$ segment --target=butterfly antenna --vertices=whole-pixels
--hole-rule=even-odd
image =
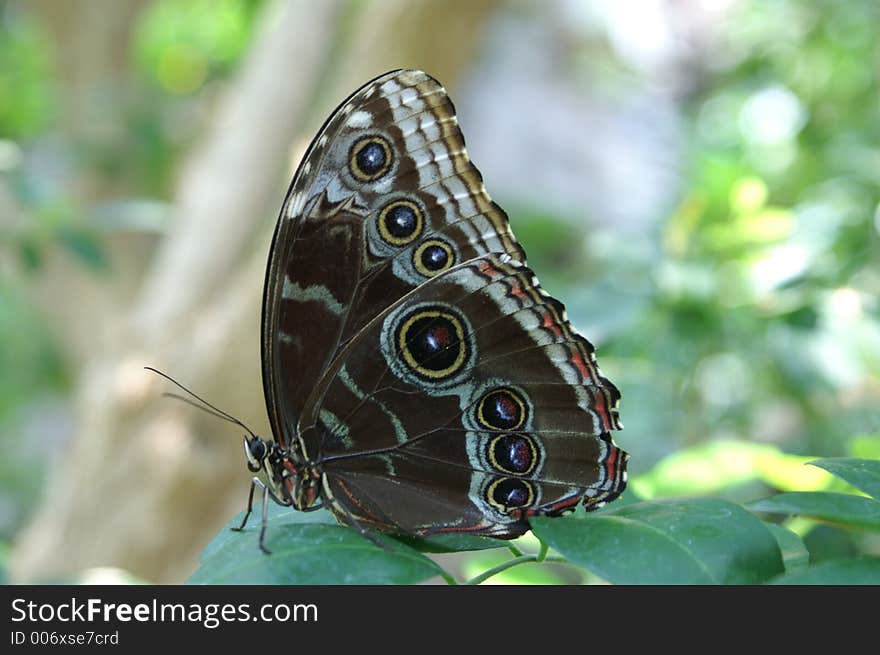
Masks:
[[[146,365],[144,368],[159,375],[172,383],[192,397],[195,401],[175,393],[162,393],[163,397],[168,397],[178,399],[211,415],[227,421],[239,426],[249,433],[253,438],[257,438],[254,432],[238,419],[221,410],[166,374],[156,369]]]
[[[169,392],[164,392],[161,397],[173,398],[190,405],[215,417],[220,419],[229,421],[230,419],[226,416],[214,410],[204,406],[200,403],[180,394]]]

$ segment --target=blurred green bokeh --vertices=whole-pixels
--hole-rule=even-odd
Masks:
[[[872,0],[800,2],[739,1],[722,24],[710,62],[697,72],[680,104],[685,155],[678,172],[678,202],[664,218],[633,234],[603,223],[584,231],[577,221],[590,218],[553,215],[538,199],[528,207],[499,197],[546,288],[565,301],[573,322],[598,344],[602,371],[622,389],[621,415],[626,429],[616,440],[631,454],[632,487],[642,498],[714,494],[742,503],[782,490],[840,489],[830,475],[802,463],[811,458],[841,456],[880,457],[880,43],[880,4]],[[228,79],[248,47],[262,2],[251,0],[153,2],[139,20],[131,64],[134,94],[121,109],[127,134],[126,150],[93,141],[57,144],[58,83],[51,68],[53,43],[29,14],[0,4],[0,177],[33,221],[0,225],[3,264],[0,283],[0,444],[6,454],[0,467],[0,542],[8,542],[26,519],[42,485],[40,449],[21,443],[17,427],[28,407],[71,392],[69,367],[22,288],[22,279],[40,275],[45,252],[60,248],[95,275],[109,275],[105,233],[126,226],[101,220],[101,206],[81,206],[64,195],[70,168],[94,168],[114,177],[118,198],[169,200],[181,155],[190,145],[214,88]],[[877,538],[802,521],[792,523],[819,560],[880,549]],[[596,40],[589,62],[596,86],[612,95],[620,85],[651,84],[645,73],[620,60],[608,39]],[[567,581],[553,571],[524,569],[509,573],[509,582]],[[38,156],[46,147],[63,148],[63,166],[41,167]],[[474,554],[473,573],[493,565],[495,554]]]

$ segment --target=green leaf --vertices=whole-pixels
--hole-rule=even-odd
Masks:
[[[861,558],[830,560],[805,568],[785,574],[770,581],[775,585],[880,585],[880,558],[863,557]]]
[[[306,513],[272,505],[269,511],[265,545],[273,552],[268,556],[259,549],[260,513],[257,507],[245,531],[237,532],[230,529],[239,525],[243,514],[237,515],[209,544],[203,552],[200,567],[188,580],[188,584],[414,584],[445,573],[436,563],[409,547],[383,535],[374,536],[389,548],[384,550],[350,528],[337,525],[330,512],[322,511]]]
[[[809,462],[809,464],[822,468],[876,499],[880,500],[880,460],[853,458],[825,458]]]
[[[773,535],[776,540],[781,552],[786,572],[797,570],[808,566],[810,561],[810,553],[801,537],[794,532],[779,525],[770,523],[764,523]]]
[[[341,526],[302,523],[277,526],[267,537],[267,546],[272,552],[269,556],[258,550],[256,534],[243,533],[239,542],[230,541],[205,560],[187,583],[196,584],[414,584],[444,573],[437,564],[415,550],[386,537],[376,537],[389,547],[387,551],[377,546],[354,530]]]
[[[268,507],[267,518],[267,538],[271,537],[272,532],[283,525],[294,525],[316,523],[332,525],[337,525],[337,521],[330,512],[324,509],[311,512],[299,512],[292,508],[270,503]],[[199,560],[203,562],[229,544],[240,542],[245,534],[251,534],[259,530],[261,522],[261,508],[257,505],[249,519],[246,531],[238,532],[232,529],[239,527],[244,516],[244,511],[238,514],[209,542],[202,552]],[[255,549],[259,551],[258,545],[254,545]]]
[[[739,505],[715,499],[697,499],[646,502],[625,506],[617,511],[580,519],[535,517],[531,521],[535,534],[572,562],[615,584],[753,584],[763,582],[782,572],[784,568],[780,550],[774,537],[762,522]]]
[[[809,552],[811,564],[816,564],[823,561],[858,557],[861,553],[858,537],[864,537],[848,526],[841,526],[818,522],[807,519],[800,519],[799,521],[809,527],[803,537],[803,541]],[[796,526],[797,521],[793,522]]]
[[[860,496],[830,492],[788,492],[751,504],[750,509],[763,512],[809,516],[813,518],[872,529],[880,529],[880,502]]]

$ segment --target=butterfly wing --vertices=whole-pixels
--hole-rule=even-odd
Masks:
[[[626,454],[615,446],[608,432],[620,428],[616,406],[620,393],[598,370],[592,346],[568,322],[563,305],[543,291],[531,270],[510,256],[484,255],[449,269],[407,294],[371,321],[345,347],[313,393],[303,421],[308,441],[315,443],[324,474],[325,498],[343,521],[349,516],[379,529],[414,534],[458,531],[512,538],[527,530],[530,515],[557,515],[582,501],[590,508],[617,497],[625,486]]]
[[[459,263],[490,252],[509,253],[524,261],[522,250],[512,235],[505,213],[487,196],[481,176],[467,156],[453,106],[441,84],[421,71],[393,71],[362,86],[332,114],[308,149],[288,190],[271,246],[264,293],[262,334],[264,391],[275,440],[284,446],[292,443],[310,392],[334,357],[359,330],[403,295]]]

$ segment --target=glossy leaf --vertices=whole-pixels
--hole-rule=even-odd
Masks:
[[[787,573],[773,580],[771,584],[782,585],[880,585],[880,558],[863,557],[850,559],[829,560],[812,566]]]
[[[751,504],[750,509],[757,511],[793,515],[801,515],[823,520],[874,529],[880,529],[880,502],[872,499],[854,495],[829,492],[788,492]]]
[[[323,509],[312,512],[299,512],[291,508],[269,503],[267,517],[267,538],[272,536],[273,532],[281,526],[288,525],[317,523],[331,525],[337,525],[337,521],[329,511]],[[238,514],[213,538],[203,550],[199,561],[204,561],[230,543],[239,543],[245,535],[258,532],[261,524],[261,508],[257,505],[250,517],[245,531],[239,532],[232,529],[240,526],[244,515],[244,511]]]
[[[775,538],[762,522],[743,508],[725,501],[710,499],[696,499],[637,503],[598,516],[581,519],[557,518],[534,518],[531,523],[537,535],[568,560],[613,583],[620,584],[757,584],[783,572],[783,560]]]
[[[880,460],[853,458],[826,458],[808,462],[811,464],[826,470],[867,494],[875,499],[880,500]]]
[[[268,556],[258,548],[259,516],[241,533],[225,529],[204,551],[200,568],[187,581],[191,584],[415,584],[444,573],[437,564],[410,547],[382,535],[375,535],[388,549],[381,548],[350,528],[328,524],[323,513],[297,513],[285,507],[287,515],[274,511],[267,528],[266,545],[272,552]],[[227,528],[237,525],[240,520],[238,516]]]
[[[800,569],[809,565],[810,559],[810,553],[800,536],[793,532],[779,525],[770,523],[766,523],[766,525],[777,541],[781,552],[785,568],[788,572]]]

